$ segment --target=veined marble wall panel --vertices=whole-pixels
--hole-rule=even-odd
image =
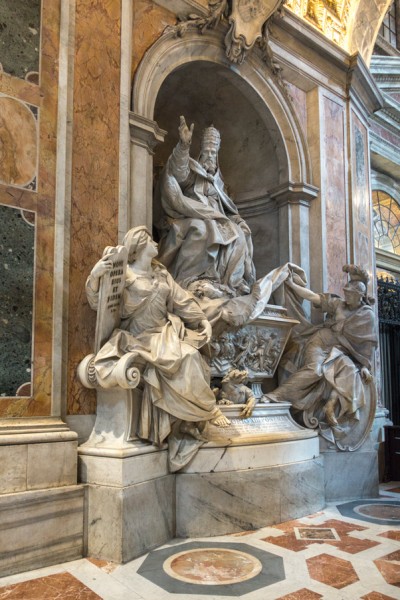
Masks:
[[[37,161],[38,133],[37,128],[38,110],[36,106],[26,104],[9,96],[0,94],[0,183],[12,185],[28,189],[36,190],[37,182]]]
[[[133,19],[132,74],[134,74],[144,54],[161,35],[166,27],[176,23],[176,16],[171,12],[158,5],[151,0],[137,0],[134,3],[134,14]]]
[[[0,94],[34,106],[39,114],[38,124],[39,140],[37,145],[38,161],[36,190],[19,189],[13,185],[0,184],[0,203],[36,212],[35,296],[34,315],[33,392],[31,398],[0,398],[0,418],[38,416],[46,416],[51,414],[52,327],[54,228],[54,212],[56,149],[59,39],[60,3],[49,0],[42,0],[41,70],[40,85],[11,76],[0,72]]]
[[[95,394],[78,383],[76,376],[76,367],[80,360],[94,349],[95,315],[87,303],[84,286],[86,278],[94,264],[100,257],[105,246],[117,244],[118,228],[119,161],[119,136],[120,120],[119,109],[120,87],[121,25],[120,2],[94,2],[90,0],[76,0],[76,11],[74,83],[72,182],[70,265],[69,323],[68,334],[69,342],[68,407],[68,414],[89,414],[95,412]]]
[[[353,262],[368,270],[368,271],[373,276],[373,252],[371,218],[370,179],[369,163],[368,140],[368,130],[364,124],[352,109],[351,112],[351,150],[352,172],[352,200],[351,204],[352,222],[352,244]]]
[[[339,102],[325,95],[323,99],[324,121],[324,138],[325,166],[322,171],[325,179],[325,212],[326,234],[326,251],[327,259],[326,266],[327,272],[326,289],[341,296],[345,278],[342,271],[342,266],[347,263],[347,252],[346,165],[345,120],[345,107]]]
[[[304,134],[307,135],[307,93],[296,86],[290,83],[286,83],[288,90],[290,96],[291,96],[294,107],[297,115],[299,119]]]
[[[399,149],[400,146],[400,136],[393,132],[380,125],[373,121],[371,123],[371,131],[375,133],[382,139],[392,144]]]

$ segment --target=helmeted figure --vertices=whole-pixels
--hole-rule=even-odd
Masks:
[[[220,133],[212,126],[206,129],[203,134],[199,162],[189,157],[189,152],[193,128],[188,128],[182,116],[179,129],[180,139],[169,158],[161,179],[161,201],[165,216],[161,233],[159,259],[167,268],[177,282],[186,289],[194,280],[205,279],[225,286],[236,295],[248,294],[255,281],[255,270],[252,259],[253,250],[250,230],[239,214],[235,205],[226,193],[218,164],[218,151],[220,147]]]
[[[344,299],[331,294],[317,294],[288,278],[286,283],[299,298],[306,299],[327,314],[323,324],[309,329],[298,346],[297,351],[286,353],[286,359],[281,366],[281,372],[286,374],[285,380],[272,392],[268,393],[268,398],[273,401],[290,401],[295,412],[300,413],[305,424],[314,427],[323,422],[340,438],[346,426],[359,420],[361,411],[365,409],[371,411],[369,398],[374,389],[372,374],[373,358],[377,342],[374,313],[371,304],[374,300],[367,293],[368,273],[356,265],[345,265],[342,269],[350,275],[350,280],[344,288]]]

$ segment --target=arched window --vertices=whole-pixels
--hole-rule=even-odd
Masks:
[[[376,190],[372,192],[374,220],[374,233],[375,247],[380,250],[394,254],[400,255],[400,206],[396,200],[386,192],[380,190]]]
[[[398,48],[397,22],[398,0],[394,0],[391,5],[386,14],[382,23],[379,33],[389,44],[395,48]]]

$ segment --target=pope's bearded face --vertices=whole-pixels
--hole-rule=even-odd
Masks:
[[[215,174],[217,170],[217,149],[212,146],[207,146],[202,148],[200,158],[200,163],[208,173]]]

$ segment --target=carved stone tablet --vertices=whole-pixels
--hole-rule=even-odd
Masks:
[[[112,269],[101,278],[97,315],[95,345],[94,351],[95,355],[110,337],[114,329],[119,327],[120,321],[120,309],[122,294],[124,288],[128,253],[127,248],[123,246],[118,246],[115,248],[107,248],[103,255],[108,254],[113,263]]]

